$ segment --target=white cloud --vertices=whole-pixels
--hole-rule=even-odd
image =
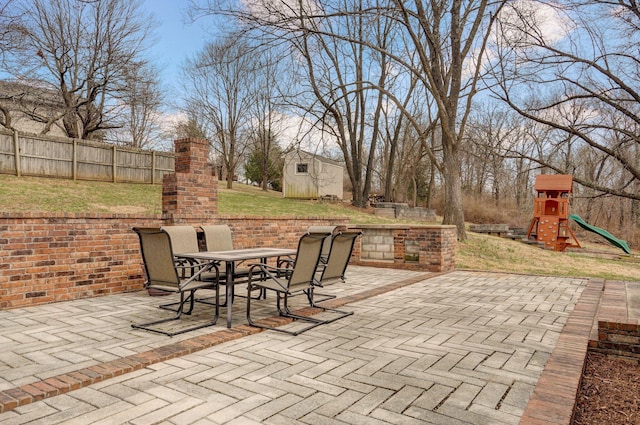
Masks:
[[[292,146],[296,146],[303,150],[313,152],[321,152],[327,147],[333,147],[337,144],[329,134],[321,131],[313,125],[310,121],[299,115],[282,115],[278,121],[279,122],[277,130],[278,138],[281,147],[286,148]]]
[[[301,2],[297,0],[240,0],[246,11],[255,19],[291,29],[297,29],[301,25],[297,18],[304,16],[312,16],[317,15],[319,8],[317,4],[312,0],[304,0]]]
[[[500,19],[505,24],[506,31],[500,34],[495,33],[494,37],[496,41],[501,38],[523,46],[536,45],[542,41],[546,44],[553,45],[568,35],[576,28],[568,17],[562,13],[562,7],[533,0],[517,0],[507,4],[501,13]]]

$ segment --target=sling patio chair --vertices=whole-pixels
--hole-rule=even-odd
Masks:
[[[330,323],[352,313],[342,314],[338,317],[324,320],[312,317],[297,315],[290,311],[288,304],[288,298],[310,290],[319,264],[321,254],[322,244],[329,235],[313,233],[307,233],[300,238],[298,245],[295,261],[291,267],[283,268],[274,267],[263,264],[252,265],[248,280],[247,315],[248,323],[252,326],[284,332],[292,335],[296,335],[323,324]],[[304,328],[294,331],[283,329],[255,322],[251,316],[251,292],[260,289],[270,290],[276,292],[277,311],[280,316],[291,318],[308,323]],[[315,306],[323,311],[331,310],[320,306]],[[256,274],[260,277],[257,281],[253,279]]]
[[[227,225],[221,224],[223,225],[208,225],[200,226],[204,234],[206,251],[228,251],[234,249],[231,228]]]
[[[233,239],[231,230],[228,225],[205,225],[200,227],[203,231],[205,241],[206,251],[216,252],[217,251],[229,251],[234,250]],[[236,266],[234,274],[234,278],[242,277],[246,279],[249,273],[249,267],[237,268]],[[220,271],[220,275],[221,279],[224,279],[224,271]]]
[[[229,226],[223,224],[221,225],[205,225],[201,226],[204,236],[206,251],[214,252],[221,251],[229,251],[234,250],[232,232]],[[249,267],[238,267],[242,262],[234,265],[234,279],[233,277],[234,286],[238,284],[246,283],[247,281],[250,269]],[[226,278],[226,270],[220,270],[220,279],[224,281]],[[266,292],[262,291],[258,297],[263,296]],[[234,292],[231,296],[235,296]]]
[[[325,263],[321,263],[315,276],[312,286],[307,294],[311,305],[317,307],[316,303],[335,298],[335,295],[330,295],[318,294],[314,292],[316,287],[322,287],[328,284],[339,282],[345,282],[345,273],[351,257],[356,240],[361,234],[361,232],[340,232],[330,237],[330,246],[329,255]],[[325,297],[320,300],[315,300],[317,295]],[[333,311],[341,312],[336,310]]]
[[[169,235],[171,246],[176,264],[181,272],[181,278],[187,278],[192,271],[197,269],[198,263],[196,260],[180,258],[178,254],[199,252],[199,245],[197,231],[192,225],[171,225],[169,226],[163,226],[160,228]],[[163,304],[158,307],[172,311],[177,311],[178,302]],[[200,280],[212,280],[217,277],[210,272],[205,272],[200,275]],[[197,299],[194,301],[203,302],[207,304],[215,305],[209,301],[210,297],[203,299]],[[190,314],[192,310],[187,310],[182,314]],[[220,272],[221,277],[224,274]]]
[[[306,231],[309,233],[327,234],[331,236],[333,235],[338,226],[332,225],[317,225],[313,226],[309,226]],[[322,263],[326,263],[330,250],[331,238],[326,238],[323,244],[320,261]]]
[[[149,289],[153,289],[169,293],[178,293],[181,297],[174,317],[156,320],[140,324],[132,324],[131,327],[172,336],[213,325],[217,322],[219,312],[218,270],[216,265],[212,262],[202,265],[195,266],[191,265],[182,266],[176,265],[169,235],[166,231],[159,228],[141,228],[137,227],[133,229],[139,236],[141,251],[147,279],[145,286]],[[214,316],[210,321],[187,328],[173,331],[163,330],[153,326],[172,321],[179,320],[184,312],[185,304],[189,303],[189,314],[194,308],[194,293],[199,289],[214,289],[216,302]],[[187,273],[185,278],[181,277],[181,267],[188,267],[192,272]],[[201,276],[206,273],[213,277],[202,281]]]
[[[166,232],[169,236],[173,253],[175,255],[186,253],[199,252],[199,246],[197,232],[193,226],[187,225],[172,225],[170,226],[162,226],[161,229]]]

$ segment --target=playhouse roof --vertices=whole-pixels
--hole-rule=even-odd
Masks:
[[[568,192],[572,192],[572,175],[560,175],[542,174],[537,176],[536,177],[536,181],[534,187],[536,191],[541,192],[551,191]]]

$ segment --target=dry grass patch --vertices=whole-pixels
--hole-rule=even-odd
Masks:
[[[468,232],[466,241],[459,243],[456,258],[456,267],[462,269],[513,272],[530,274],[564,276],[586,276],[620,280],[635,280],[640,281],[640,267],[632,261],[625,261],[617,256],[623,251],[608,246],[589,243],[581,243],[585,249],[568,252],[557,252],[543,249],[534,245],[528,245],[518,241]],[[593,254],[600,251],[603,255]]]

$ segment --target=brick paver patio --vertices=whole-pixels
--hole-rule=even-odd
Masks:
[[[244,299],[236,300],[232,330],[219,325],[172,338],[129,328],[131,324],[161,313],[156,304],[167,301],[139,293],[103,297],[0,312],[3,327],[0,334],[0,424],[336,424],[471,424],[568,423],[602,283],[597,280],[457,271],[446,275],[352,266],[349,270],[348,282],[322,289],[338,296],[332,303],[354,311],[354,315],[295,337],[271,331],[261,332],[244,324]],[[256,302],[265,320],[274,313],[272,300]],[[210,311],[201,305],[190,320],[202,320]],[[293,307],[304,308],[304,299],[298,298]]]

